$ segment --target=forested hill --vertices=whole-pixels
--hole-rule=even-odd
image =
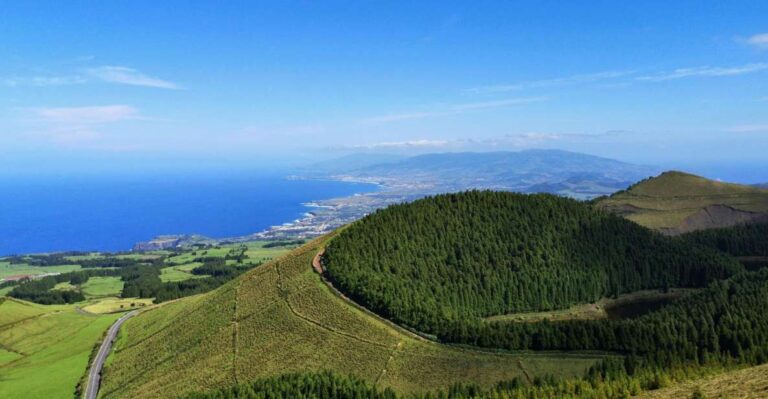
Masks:
[[[548,310],[594,301],[601,297],[645,289],[669,287],[700,287],[715,279],[725,278],[742,270],[736,261],[714,251],[685,241],[668,238],[617,216],[596,209],[588,203],[545,194],[528,195],[505,192],[472,191],[426,198],[412,203],[393,206],[370,215],[346,228],[327,246],[323,261],[329,278],[343,291],[372,310],[396,321],[423,331],[438,333],[448,323],[513,312]]]

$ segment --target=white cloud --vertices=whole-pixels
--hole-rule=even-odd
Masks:
[[[87,73],[91,76],[106,82],[138,86],[168,89],[181,89],[181,87],[175,83],[146,75],[135,69],[121,66],[103,66],[101,67],[88,69]]]
[[[757,34],[752,36],[747,39],[747,43],[748,43],[759,48],[768,48],[768,33],[760,33],[762,34]]]
[[[66,124],[90,125],[107,123],[130,119],[136,119],[138,116],[138,112],[135,108],[124,105],[110,105],[108,106],[66,107],[54,108],[38,108],[34,109],[34,113],[41,119],[48,122]]]
[[[36,108],[30,110],[33,116],[33,134],[61,145],[94,148],[98,147],[111,148],[112,144],[103,141],[102,129],[111,124],[123,121],[141,119],[138,112],[135,108],[124,105],[110,105],[106,106],[66,107],[52,107]]]
[[[41,76],[0,78],[0,84],[6,86],[13,87],[30,86],[37,87],[60,86],[82,84],[93,82],[94,80],[118,84],[178,90],[183,88],[175,83],[146,75],[135,69],[121,66],[100,66],[102,67],[91,68],[83,70],[76,74],[56,76]]]
[[[574,75],[550,79],[526,81],[511,84],[493,85],[470,88],[467,91],[474,93],[495,93],[522,90],[536,88],[543,88],[569,85],[583,83],[588,83],[606,80],[614,79],[634,74],[635,71],[628,70],[626,71],[605,71],[589,74]]]
[[[642,76],[636,78],[637,80],[646,81],[662,81],[694,77],[714,77],[733,76],[759,72],[768,69],[768,63],[753,63],[740,66],[730,67],[713,67],[707,66],[675,69],[675,70],[652,75]]]
[[[80,76],[37,76],[33,77],[15,77],[7,78],[2,80],[3,85],[12,87],[25,86],[43,87],[54,86],[59,86],[79,84],[85,83],[87,80]]]
[[[562,145],[584,143],[612,142],[616,137],[636,135],[636,132],[628,130],[612,130],[598,133],[581,133],[533,132],[512,133],[501,136],[481,138],[425,139],[419,139],[335,147],[331,149],[340,151],[371,150],[386,150],[419,153],[423,153],[431,151],[488,151],[515,150],[548,147],[553,143],[558,143]]]
[[[340,150],[400,150],[437,148],[444,147],[450,144],[450,141],[446,140],[439,140],[418,139],[414,140],[374,143],[339,147],[335,149]]]

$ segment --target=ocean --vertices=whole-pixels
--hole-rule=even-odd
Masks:
[[[300,218],[308,209],[302,203],[374,191],[377,187],[369,184],[310,180],[290,180],[279,176],[237,175],[232,176],[115,177],[62,178],[17,178],[0,180],[0,256],[19,254],[73,250],[116,251],[129,250],[136,242],[148,240],[158,235],[169,234],[200,234],[216,238],[247,235]]]

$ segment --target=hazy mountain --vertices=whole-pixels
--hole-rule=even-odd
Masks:
[[[406,158],[406,156],[394,154],[376,153],[356,153],[337,158],[321,161],[297,168],[297,171],[303,175],[322,175],[342,173],[375,165],[396,162]]]
[[[344,158],[327,164],[335,166],[327,169],[337,171],[328,174],[335,178],[372,181],[394,185],[419,187],[436,191],[456,191],[471,188],[485,188],[526,192],[548,192],[577,197],[588,198],[612,193],[642,179],[660,172],[658,168],[630,164],[606,158],[571,152],[555,150],[528,150],[519,152],[449,153],[424,154],[394,161],[360,167]]]

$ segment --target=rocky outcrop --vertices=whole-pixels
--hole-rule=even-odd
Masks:
[[[724,205],[711,205],[705,207],[693,214],[687,217],[679,226],[669,229],[664,229],[663,232],[670,235],[675,235],[703,229],[728,227],[741,224],[768,222],[768,214],[751,212],[736,209],[732,207]]]
[[[136,243],[133,247],[132,251],[144,251],[159,250],[173,248],[177,247],[180,243],[182,238],[181,236],[173,236],[171,237],[158,237],[148,241]]]

